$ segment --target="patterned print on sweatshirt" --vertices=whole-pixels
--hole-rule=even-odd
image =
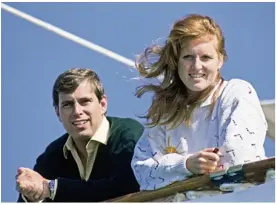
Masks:
[[[263,146],[267,129],[267,123],[261,107],[259,99],[255,90],[250,83],[239,79],[233,79],[228,82],[225,81],[216,102],[214,109],[210,118],[205,117],[209,114],[210,102],[211,95],[194,113],[192,120],[192,125],[188,127],[184,124],[179,125],[176,129],[170,130],[165,126],[158,126],[145,130],[143,135],[136,145],[131,165],[137,180],[140,185],[140,190],[154,190],[168,185],[176,181],[184,180],[192,174],[186,167],[186,160],[192,154],[208,147],[218,147],[223,156],[221,156],[218,166],[226,168],[233,165],[256,161],[266,158]]]

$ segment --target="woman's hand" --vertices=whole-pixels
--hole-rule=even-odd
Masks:
[[[216,170],[218,163],[219,159],[221,158],[218,156],[222,154],[219,152],[215,153],[213,152],[215,148],[207,148],[199,152],[195,153],[189,157],[188,158],[186,162],[186,168],[191,172],[194,174],[206,174]]]

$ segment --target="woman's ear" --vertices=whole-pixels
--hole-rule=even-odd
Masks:
[[[223,56],[221,54],[219,57],[218,66],[218,70],[219,72],[222,67],[224,62]]]

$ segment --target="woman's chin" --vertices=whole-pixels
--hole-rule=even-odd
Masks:
[[[193,92],[200,92],[206,89],[206,86],[204,86],[200,84],[197,84],[188,88]]]

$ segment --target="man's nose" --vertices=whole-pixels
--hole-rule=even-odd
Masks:
[[[82,114],[83,110],[82,112],[82,107],[79,103],[75,103],[74,106],[74,114],[78,115]]]

